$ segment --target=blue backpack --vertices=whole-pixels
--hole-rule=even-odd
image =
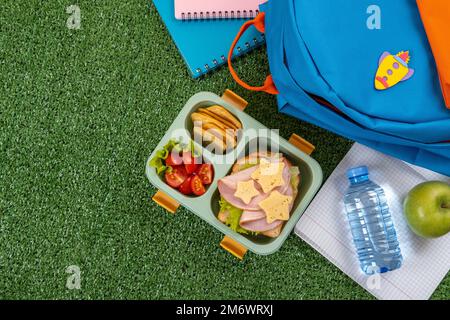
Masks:
[[[265,34],[271,74],[262,87],[252,87],[240,80],[229,61],[229,68],[235,80],[247,89],[276,94],[280,112],[296,117],[403,160],[450,176],[450,110],[446,108],[442,95],[435,63],[415,0],[271,0],[262,7],[263,11],[255,19],[245,23],[231,49],[247,28],[254,27]]]

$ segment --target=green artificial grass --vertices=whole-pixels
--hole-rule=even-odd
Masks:
[[[223,235],[182,207],[175,215],[169,214],[150,200],[155,191],[144,175],[144,167],[148,156],[190,96],[200,91],[211,91],[219,94],[229,87],[250,102],[247,112],[268,127],[279,128],[284,138],[296,132],[318,146],[314,156],[320,163],[327,178],[352,143],[318,128],[278,113],[274,98],[265,94],[250,93],[235,85],[225,67],[197,81],[191,78],[154,7],[143,0],[118,1],[78,0],[82,17],[80,30],[68,30],[66,8],[72,1],[2,0],[0,6],[0,299],[43,299],[164,299],[168,298],[197,299],[243,298],[250,299],[364,299],[372,297],[293,233],[278,253],[262,257],[249,252],[242,263],[218,247]],[[236,68],[249,82],[260,83],[268,72],[265,50],[261,49],[236,62]],[[81,269],[81,290],[67,290],[65,268],[77,264]],[[434,299],[449,299],[450,280],[447,276],[434,295]]]

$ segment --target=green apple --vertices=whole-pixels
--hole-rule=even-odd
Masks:
[[[450,230],[450,184],[437,181],[430,181],[418,185],[410,191],[404,202],[404,214],[410,227],[414,233],[422,237],[429,238],[436,238],[447,234]]]

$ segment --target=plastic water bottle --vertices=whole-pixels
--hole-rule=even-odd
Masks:
[[[369,180],[369,172],[366,166],[349,169],[347,175],[350,181],[350,185],[345,195],[344,201],[346,211],[357,252],[361,268],[366,274],[383,273],[400,268],[403,260],[391,215],[386,199],[385,192],[380,186]]]

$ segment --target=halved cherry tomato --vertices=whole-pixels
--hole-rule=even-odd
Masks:
[[[196,172],[199,166],[198,164],[192,163],[190,164],[185,164],[185,168],[188,174],[192,174]]]
[[[176,153],[177,152],[170,152],[168,156],[165,161],[166,166],[177,166],[183,164],[183,160],[181,155]]]
[[[204,185],[208,185],[212,183],[213,179],[213,166],[210,164],[202,164],[198,170],[197,173],[198,176],[201,180],[203,184]]]
[[[182,194],[186,195],[190,195],[192,194],[192,190],[191,185],[192,176],[190,176],[180,185],[179,190]]]
[[[174,188],[178,188],[188,177],[188,176],[184,167],[185,166],[173,166],[171,172],[170,170],[166,171],[165,176],[166,183],[170,186]]]
[[[183,154],[183,162],[185,166],[186,172],[189,174],[191,174],[197,171],[198,168],[200,163],[201,163],[199,158],[194,158],[192,155],[191,151],[184,151]]]
[[[200,178],[196,175],[194,176],[192,176],[191,185],[192,191],[195,195],[199,196],[203,195],[206,191],[204,186]]]

